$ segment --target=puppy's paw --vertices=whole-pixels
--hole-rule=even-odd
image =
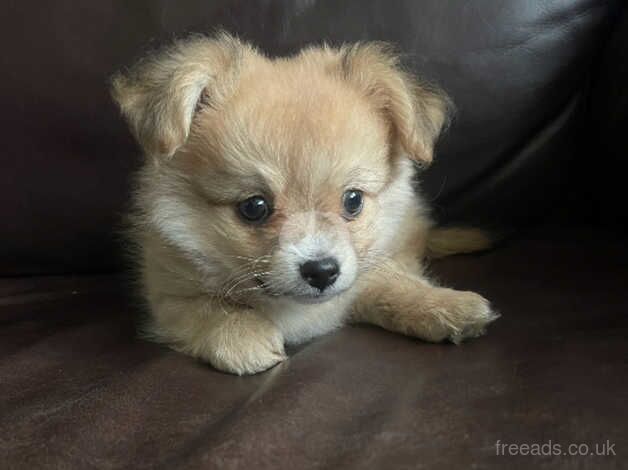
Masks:
[[[480,295],[469,291],[458,291],[452,290],[448,296],[443,309],[439,317],[443,325],[447,331],[447,338],[453,343],[458,344],[468,338],[473,338],[485,334],[487,325],[497,319],[500,316],[491,309],[489,301]]]
[[[209,362],[216,368],[223,371],[240,375],[253,374],[264,371],[281,362],[287,358],[284,349],[284,340],[282,334],[276,326],[267,319],[248,313],[231,313],[220,324],[215,327],[203,341],[203,348],[196,355]]]
[[[421,337],[430,341],[438,342],[448,339],[457,345],[467,338],[478,337],[485,333],[486,326],[500,316],[491,310],[489,302],[482,296],[473,292],[439,288],[432,292],[424,301],[428,320],[425,326],[424,333]]]

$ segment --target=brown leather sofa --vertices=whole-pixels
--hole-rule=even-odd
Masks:
[[[0,91],[2,102],[0,197],[0,468],[55,468],[625,468],[628,449],[628,255],[622,223],[627,220],[624,161],[628,151],[628,12],[620,0],[479,0],[471,2],[432,0],[258,0],[149,0],[84,2],[23,0],[3,4]],[[348,327],[290,352],[290,360],[264,374],[238,378],[136,337],[133,321],[141,309],[126,277],[118,230],[129,192],[129,177],[141,158],[108,95],[108,77],[149,49],[188,32],[206,32],[221,26],[254,42],[270,54],[287,54],[308,43],[379,39],[397,43],[409,68],[447,89],[457,106],[456,119],[439,144],[436,164],[421,175],[421,185],[441,223],[475,223],[510,235],[493,252],[433,262],[432,273],[452,286],[480,291],[503,315],[486,337],[462,345],[428,344],[367,326]],[[560,444],[560,455],[525,455],[523,444],[548,444]],[[607,455],[568,455],[584,443],[593,454],[608,440]]]

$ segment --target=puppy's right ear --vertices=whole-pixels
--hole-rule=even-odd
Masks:
[[[442,129],[446,125],[452,106],[451,101],[442,91],[422,83],[402,69],[399,58],[392,50],[390,46],[384,43],[372,42],[345,46],[339,49],[340,69],[344,78],[358,89],[387,119],[393,132],[394,139],[404,151],[407,157],[423,165],[428,165],[432,160],[436,141]]]
[[[187,139],[194,115],[200,105],[215,107],[231,93],[235,87],[239,65],[245,52],[254,52],[252,48],[224,32],[215,38],[197,37],[176,43],[163,51],[142,60],[125,73],[119,73],[112,78],[112,95],[130,126],[132,132],[148,156],[172,156]]]

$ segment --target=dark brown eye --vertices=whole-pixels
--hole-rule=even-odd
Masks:
[[[254,196],[242,201],[238,205],[238,211],[244,220],[250,223],[260,223],[267,219],[271,212],[270,204],[261,196]]]
[[[343,205],[346,218],[354,218],[359,215],[362,210],[363,206],[363,195],[362,191],[354,189],[350,189],[345,192],[343,196]]]

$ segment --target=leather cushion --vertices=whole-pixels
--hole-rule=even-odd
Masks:
[[[6,4],[0,22],[5,48],[1,57],[0,91],[3,105],[1,190],[0,275],[116,270],[120,266],[117,228],[129,195],[129,173],[139,164],[138,152],[108,95],[108,77],[149,49],[188,32],[207,32],[219,26],[250,39],[270,54],[288,54],[311,42],[331,41],[386,40],[397,44],[409,68],[449,91],[458,107],[457,119],[440,144],[436,165],[422,176],[423,188],[434,205],[437,217],[444,221],[468,219],[503,225],[528,220],[553,204],[562,179],[570,175],[566,163],[578,141],[574,100],[583,94],[588,72],[611,18],[619,12],[617,0],[480,0],[472,2],[355,0],[339,2],[328,0],[233,1],[113,0],[84,3],[60,0],[46,7],[32,0]]]
[[[460,345],[430,344],[368,326],[346,327],[291,352],[289,360],[268,372],[248,377],[229,376],[163,347],[136,339],[132,318],[139,310],[125,294],[119,280],[108,277],[47,277],[0,281],[0,456],[4,468],[190,468],[351,468],[503,468],[511,464],[523,468],[621,468],[626,445],[628,366],[626,360],[628,321],[625,281],[628,276],[628,255],[623,240],[609,234],[564,232],[537,233],[483,255],[449,258],[434,264],[432,271],[446,284],[483,293],[503,315],[483,338]],[[503,443],[524,443],[589,444],[614,443],[617,456],[497,457],[495,445],[499,439]]]

